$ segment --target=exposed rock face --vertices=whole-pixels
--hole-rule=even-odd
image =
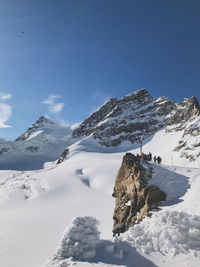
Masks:
[[[66,150],[65,148],[57,162],[56,163],[57,165],[63,162],[66,158],[69,151],[70,150],[66,148]]]
[[[3,148],[1,148],[0,151],[0,155],[1,155],[8,152],[10,149],[11,148],[5,147]]]
[[[139,142],[140,138],[144,138],[148,137],[159,130],[159,129],[164,127],[164,123],[160,120],[159,116],[167,115],[173,104],[171,101],[166,98],[160,98],[155,101],[145,89],[142,89],[131,94],[119,100],[115,99],[112,99],[103,106],[96,112],[90,116],[87,120],[80,124],[80,125],[73,133],[73,137],[87,136],[92,133],[95,139],[99,139],[99,143],[105,146],[114,146],[119,145],[122,141]]]
[[[80,124],[74,131],[72,136],[75,138],[83,136],[87,136],[91,134],[94,130],[94,129],[98,124],[99,123],[105,119],[107,115],[111,112],[116,105],[117,101],[117,99],[116,98],[112,98],[99,109],[95,112],[87,119]]]
[[[116,146],[120,144],[124,141],[129,141],[132,143],[140,143],[141,138],[144,140],[153,135],[160,130],[163,129],[167,132],[179,131],[183,131],[183,140],[180,140],[181,150],[178,143],[176,148],[175,146],[175,151],[180,151],[181,157],[188,157],[193,161],[194,157],[190,151],[196,148],[192,145],[188,144],[184,146],[182,145],[187,137],[196,134],[199,138],[200,132],[200,109],[198,101],[195,97],[185,98],[182,103],[175,103],[165,97],[153,98],[144,88],[133,93],[118,100],[113,98],[100,108],[97,112],[93,113],[90,117],[81,123],[73,132],[72,137],[82,137],[92,135],[101,145],[109,147],[110,146]],[[199,142],[196,139],[194,145]]]
[[[187,126],[188,122],[192,122],[195,118],[199,117],[200,113],[200,108],[199,103],[196,97],[192,97],[188,99],[186,98],[184,98],[182,103],[176,103],[172,111],[165,121],[166,126],[171,126],[171,128],[168,127],[166,130],[170,130],[170,131],[174,130],[178,131],[179,130],[184,130]]]
[[[26,150],[31,152],[34,153],[39,151],[39,147],[37,146],[28,146],[26,149]]]
[[[131,153],[127,153],[123,158],[122,164],[118,172],[114,189],[113,195],[116,199],[116,204],[113,216],[114,223],[113,232],[114,235],[125,232],[127,230],[136,223],[140,221],[146,216],[150,216],[150,211],[158,207],[158,202],[166,200],[166,193],[161,190],[157,187],[153,186],[148,187],[147,184],[149,179],[151,179],[151,171],[144,168],[140,163],[140,159],[139,159]]]

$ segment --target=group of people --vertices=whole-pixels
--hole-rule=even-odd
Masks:
[[[160,164],[162,160],[160,156],[156,157],[155,155],[154,157],[153,160],[154,158],[154,163],[156,163]]]
[[[145,161],[151,161],[152,159],[152,155],[150,151],[148,154],[146,154],[142,153],[141,155],[141,159]]]
[[[152,161],[152,155],[150,151],[148,154],[146,154],[142,153],[140,157],[138,153],[137,156],[139,156],[142,160],[147,161]],[[153,159],[154,163],[160,164],[162,160],[160,156],[154,156]]]

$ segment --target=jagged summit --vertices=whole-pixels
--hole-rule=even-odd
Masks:
[[[184,139],[186,135],[194,136],[195,131],[195,136],[200,133],[200,108],[199,103],[196,97],[186,98],[185,97],[181,103],[176,103],[165,97],[153,98],[145,88],[134,92],[118,100],[115,97],[111,99],[78,126],[73,132],[72,137],[77,138],[82,138],[91,135],[102,145],[107,147],[116,146],[127,140],[132,143],[138,143],[152,136],[160,130],[164,129],[167,132],[172,132],[183,131],[183,139]],[[183,151],[181,155],[189,157],[188,152],[191,148],[184,140],[181,140],[180,146],[177,146],[176,150],[183,149],[182,143],[185,144],[184,148],[187,152]],[[195,138],[193,147],[200,143]]]
[[[137,90],[135,91],[130,94],[127,95],[122,98],[124,101],[128,101],[132,99],[133,100],[141,101],[142,102],[146,99],[152,99],[152,97],[147,90],[148,89],[143,88],[139,90]]]
[[[31,134],[37,130],[39,129],[37,128],[48,127],[53,125],[57,125],[57,123],[51,119],[46,116],[41,116],[32,126],[28,128],[26,132],[25,132],[20,136],[18,138],[17,137],[15,141],[23,141],[29,138]]]
[[[42,116],[33,124],[35,125],[46,126],[44,125],[51,124],[52,125],[53,124],[57,124],[57,123],[48,117],[46,116]]]
[[[81,123],[77,129],[73,133],[73,137],[89,136],[92,133],[95,139],[99,139],[100,144],[107,146],[114,146],[119,145],[121,142],[129,140],[131,143],[138,142],[141,138],[145,138],[157,131],[165,125],[159,117],[163,116],[168,114],[174,104],[166,98],[162,98],[155,99],[150,95],[146,89],[142,89],[134,92],[118,100],[112,99],[104,105],[96,112],[91,115],[88,119]]]
[[[87,136],[91,134],[92,133],[94,128],[102,121],[107,118],[105,117],[113,110],[116,105],[118,101],[116,98],[112,98],[108,101],[95,112],[87,119],[80,124],[73,132],[73,137],[75,138],[83,136]]]

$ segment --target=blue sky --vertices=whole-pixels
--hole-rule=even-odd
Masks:
[[[190,97],[194,95],[199,99],[200,70],[200,0],[194,0],[56,0],[0,0],[0,137],[11,139],[16,138],[42,115],[47,115],[52,118],[63,123],[72,124],[83,120],[110,97],[115,97],[119,98],[141,88],[146,88],[153,97],[166,96],[175,101],[181,101],[185,97]]]

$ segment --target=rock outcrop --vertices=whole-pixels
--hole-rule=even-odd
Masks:
[[[122,233],[128,230],[132,226],[136,223],[140,222],[145,216],[151,216],[150,211],[153,209],[158,208],[158,203],[162,201],[166,200],[166,193],[161,190],[157,187],[153,186],[148,187],[148,180],[151,179],[151,169],[145,169],[140,163],[140,159],[132,154],[127,152],[124,157],[120,168],[117,175],[113,195],[116,199],[116,204],[113,216],[114,223],[113,232],[114,235]]]
[[[57,160],[56,165],[57,165],[63,162],[67,157],[67,155],[69,151],[70,150],[66,148],[66,150],[65,148],[61,155],[59,159]]]

